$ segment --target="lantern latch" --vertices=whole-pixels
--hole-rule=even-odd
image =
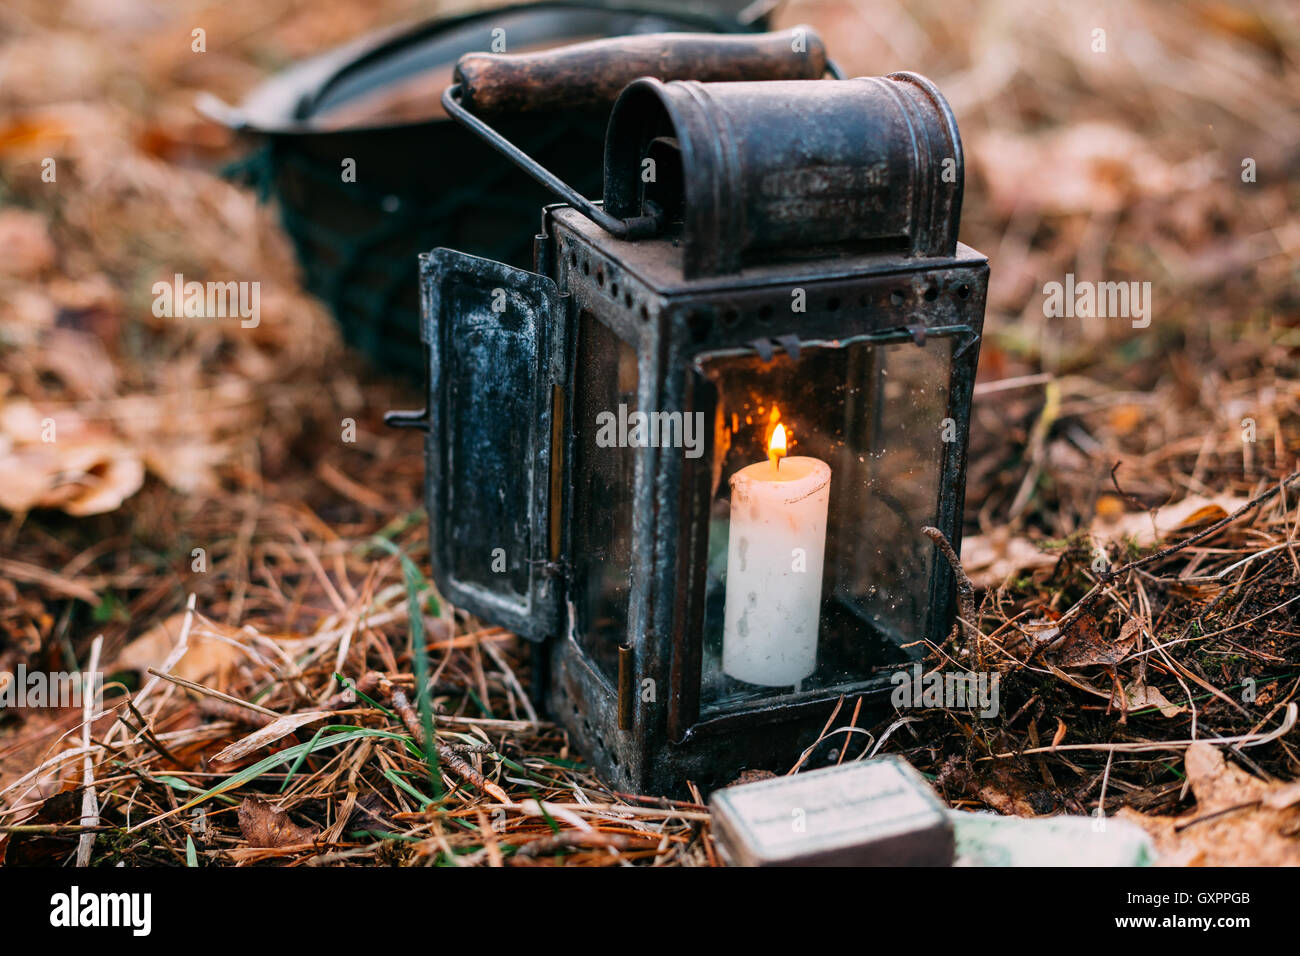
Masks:
[[[384,417],[384,422],[388,427],[414,429],[428,432],[429,426],[429,417],[428,408],[417,410],[395,410],[387,412]]]
[[[755,339],[750,344],[764,363],[774,360],[777,346],[783,349],[795,362],[800,358],[801,344],[797,335],[793,333],[776,336],[774,339],[766,338]]]

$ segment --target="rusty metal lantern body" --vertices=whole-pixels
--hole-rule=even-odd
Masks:
[[[920,528],[933,524],[959,547],[969,412],[989,272],[985,258],[957,241],[963,178],[961,146],[951,111],[931,83],[911,73],[879,78],[718,83],[635,81],[617,99],[606,137],[604,215],[624,225],[618,238],[572,202],[544,209],[533,273],[439,248],[422,259],[423,339],[429,352],[429,408],[405,421],[427,429],[427,490],[435,580],[450,601],[538,643],[532,680],[552,717],[566,727],[603,777],[623,790],[679,795],[689,779],[706,792],[748,768],[785,769],[815,740],[840,696],[886,698],[892,673],[946,634],[954,614],[952,573]],[[757,686],[736,680],[721,667],[730,477],[745,464],[762,460],[774,404],[793,433],[796,453],[819,457],[831,470],[814,671],[791,686]],[[705,425],[696,448],[601,442],[598,422],[637,411],[700,416]]]

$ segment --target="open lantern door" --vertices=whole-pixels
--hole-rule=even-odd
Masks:
[[[560,298],[555,282],[545,276],[447,249],[437,249],[421,257],[422,339],[427,352],[429,380],[426,445],[426,486],[434,577],[450,602],[531,640],[542,640],[555,629],[559,594],[553,576],[555,553],[550,539],[552,434],[557,394],[563,394],[563,322],[553,321]]]

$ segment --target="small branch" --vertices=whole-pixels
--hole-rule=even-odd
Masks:
[[[1066,751],[1093,751],[1115,753],[1138,753],[1180,749],[1199,743],[1220,746],[1256,746],[1271,742],[1289,733],[1297,724],[1298,705],[1293,702],[1287,705],[1287,712],[1282,725],[1266,734],[1250,734],[1228,737],[1188,739],[1134,743],[1086,744],[1074,744],[1031,748],[1018,751],[1011,751],[980,757],[980,761],[1012,758],[1020,756],[1042,753],[1058,753]]]
[[[196,594],[190,591],[187,599],[186,610],[178,640],[161,666],[162,671],[169,672],[188,651],[188,642],[195,616]],[[141,709],[160,683],[160,679],[155,676],[134,696],[134,703]],[[106,733],[103,742],[106,747],[113,742],[119,728],[125,726],[119,719]]]
[[[275,718],[249,709],[245,706],[233,704],[220,699],[205,697],[198,702],[199,711],[205,715],[230,721],[240,725],[262,728],[272,724]]]
[[[133,733],[137,733],[144,739],[164,758],[178,764],[181,762],[159,741],[154,733],[149,728],[147,719],[141,714],[129,697],[124,702],[138,722],[139,726],[138,731],[127,722],[124,716],[119,716],[119,720],[130,729]]]
[[[247,701],[242,700],[180,677],[150,667],[146,670],[151,675],[176,684],[206,696],[240,707],[245,708],[273,719],[285,716],[275,711]]]
[[[956,582],[958,606],[958,622],[954,624],[953,637],[955,638],[959,627],[964,624],[971,648],[978,666],[982,667],[982,651],[980,639],[982,635],[977,624],[973,584],[963,569],[960,559],[944,534],[938,528],[927,526],[921,529],[922,534],[931,539],[950,565]]]
[[[1228,515],[1180,542],[1129,562],[1117,568],[1104,570],[1098,573],[1099,581],[1061,617],[1057,624],[1062,630],[1077,617],[1092,606],[1110,583],[1124,574],[1163,559],[1212,536],[1248,513],[1274,498],[1290,485],[1300,479],[1300,471],[1296,471],[1271,488]]]
[[[1258,799],[1236,804],[1197,817],[1174,825],[1175,832],[1180,832],[1193,825],[1214,820],[1243,809],[1259,807],[1263,800]]]
[[[480,790],[486,792],[507,805],[513,803],[504,789],[488,780],[470,765],[450,746],[437,737],[435,732],[435,741],[441,765],[458,777]],[[381,676],[377,683],[378,692],[390,702],[408,731],[422,748],[426,747],[423,731],[418,713],[403,691],[395,687],[392,682]]]
[[[604,848],[620,851],[628,850],[636,845],[632,840],[623,835],[602,833],[598,831],[588,831],[566,830],[533,841],[519,848],[514,855],[517,858],[532,858],[552,854],[561,849],[579,847]]]
[[[1121,574],[1147,565],[1178,552],[1217,533],[1249,512],[1274,498],[1286,487],[1300,479],[1300,470],[1292,474],[1265,492],[1245,504],[1234,512],[1181,542],[1130,562],[1117,569],[1102,572],[1101,576],[1104,582],[1108,582]]]

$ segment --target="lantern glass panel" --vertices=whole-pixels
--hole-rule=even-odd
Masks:
[[[955,440],[955,426],[948,419],[954,339],[932,336],[922,346],[907,338],[807,344],[796,360],[782,351],[766,362],[749,350],[710,354],[697,361],[697,395],[712,396],[714,431],[703,621],[701,711],[718,711],[861,684],[921,655],[920,637],[928,633],[934,548],[919,529],[937,523],[945,440]],[[773,466],[768,453],[777,423],[785,430],[789,455]],[[819,488],[824,468],[829,468],[829,486]],[[780,468],[790,473],[782,485]]]
[[[635,349],[587,310],[579,316],[573,413],[575,424],[572,542],[573,567],[572,584],[576,639],[589,660],[612,683],[616,680],[618,647],[627,640],[633,526],[636,448],[599,442],[601,414],[618,414],[620,406],[626,406],[628,415],[636,410],[639,377]]]

